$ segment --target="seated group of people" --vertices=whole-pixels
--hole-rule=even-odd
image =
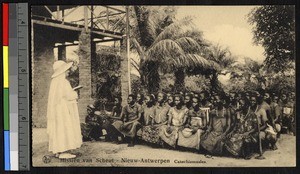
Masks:
[[[276,143],[282,132],[291,134],[295,134],[294,124],[295,122],[295,96],[292,92],[289,99],[287,93],[278,94],[269,92],[265,90],[240,92],[239,93],[230,90],[229,94],[224,93],[220,94],[217,93],[209,94],[206,90],[199,93],[189,92],[191,93],[166,94],[160,91],[157,95],[149,94],[145,95],[139,94],[135,95],[131,94],[128,97],[126,106],[121,106],[121,98],[115,98],[114,105],[112,112],[99,111],[92,105],[88,105],[88,115],[85,123],[82,123],[82,132],[84,140],[98,140],[101,136],[105,135],[105,140],[120,143],[127,139],[129,141],[128,146],[134,146],[138,139],[150,145],[154,145],[176,149],[180,149],[184,148],[193,149],[200,153],[204,153],[208,157],[215,155],[221,156],[228,155],[250,159],[255,153],[259,153],[258,158],[263,158],[263,153],[265,149],[277,150]]]

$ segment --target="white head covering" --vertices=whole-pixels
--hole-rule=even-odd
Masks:
[[[53,67],[54,72],[52,76],[50,77],[52,78],[56,77],[61,74],[68,70],[69,69],[70,69],[73,64],[73,62],[71,62],[67,63],[61,60],[57,60],[59,61],[54,62]]]

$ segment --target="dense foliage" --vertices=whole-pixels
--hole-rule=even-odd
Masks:
[[[265,49],[265,54],[266,58],[264,62],[266,66],[276,72],[283,71],[291,67],[290,63],[295,61],[295,7],[291,5],[268,5],[259,7],[253,9],[249,15],[249,22],[254,25],[253,32],[254,36],[254,40],[256,44],[261,44]]]

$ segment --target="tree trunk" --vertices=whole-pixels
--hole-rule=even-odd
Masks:
[[[149,30],[150,27],[148,21],[149,21],[150,13],[150,12],[146,10],[148,8],[144,6],[134,6],[134,9],[136,16],[139,37],[141,40],[142,45],[147,47],[148,48],[150,47],[154,40],[154,39],[151,34]]]
[[[157,62],[150,62],[146,65],[146,72],[144,72],[146,76],[145,78],[147,82],[146,84],[147,84],[148,93],[157,93],[159,89],[160,83],[160,77],[158,71],[158,67],[159,67]]]
[[[217,72],[213,72],[211,78],[210,77],[211,88],[211,92],[215,92],[219,93],[224,91],[223,90],[220,83],[218,79],[218,74]]]
[[[185,74],[184,69],[181,68],[177,70],[174,75],[175,75],[175,80],[174,89],[175,87],[174,91],[177,92],[181,92],[182,90],[182,93],[185,89]]]

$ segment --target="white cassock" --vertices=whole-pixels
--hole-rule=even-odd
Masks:
[[[53,78],[52,79],[48,98],[47,119],[47,130],[49,141],[49,151],[54,153],[63,152],[68,150],[75,149],[80,147],[82,143],[82,138],[80,126],[80,122],[77,103],[78,94],[72,88],[69,82],[65,77],[65,73],[63,73]]]

